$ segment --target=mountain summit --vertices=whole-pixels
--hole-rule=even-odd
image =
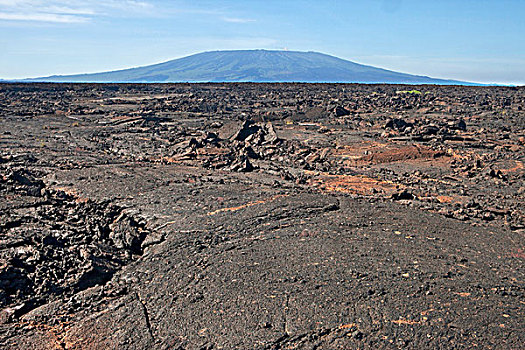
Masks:
[[[469,84],[460,81],[437,79],[424,76],[411,75],[360,64],[317,52],[279,51],[263,50],[239,50],[237,51],[219,51],[205,52],[158,64],[148,66],[101,73],[44,77],[28,80],[30,81],[63,82],[239,82],[334,82],[357,83],[395,83],[418,84]]]

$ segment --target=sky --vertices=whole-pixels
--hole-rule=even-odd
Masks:
[[[240,49],[271,49],[321,52],[356,62],[407,73],[474,82],[525,85],[525,0],[251,0],[169,0],[0,0],[0,78],[7,79],[45,76],[59,74],[91,73],[153,64],[204,51]]]

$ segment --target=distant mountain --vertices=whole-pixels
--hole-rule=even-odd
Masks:
[[[166,62],[148,66],[101,73],[44,77],[25,80],[29,81],[52,82],[228,82],[334,82],[357,83],[395,83],[418,84],[462,84],[470,85],[470,83],[406,74],[356,63],[325,54],[313,52],[255,50],[240,50],[238,51],[221,51],[205,52]]]

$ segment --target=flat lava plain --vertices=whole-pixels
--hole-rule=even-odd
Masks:
[[[0,347],[8,349],[397,349],[435,349],[442,348],[519,349],[525,344],[525,290],[523,265],[525,258],[525,88],[329,84],[0,84]]]

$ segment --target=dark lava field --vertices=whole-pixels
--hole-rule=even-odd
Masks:
[[[525,88],[331,84],[0,84],[0,349],[524,349],[525,340]]]

